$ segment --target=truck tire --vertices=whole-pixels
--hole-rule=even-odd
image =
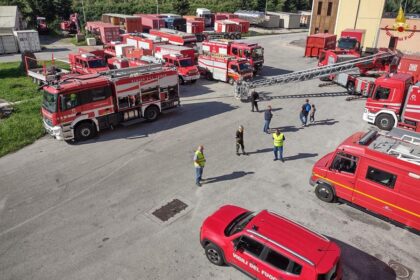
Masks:
[[[241,34],[237,33],[239,34],[236,34],[235,38],[236,36],[236,39],[240,40],[238,39],[241,39]]]
[[[229,39],[229,34],[225,34],[223,35],[224,39]]]
[[[96,131],[95,127],[92,123],[88,122],[84,122],[76,126],[74,134],[75,134],[75,140],[78,141],[85,141],[92,138],[96,135]]]
[[[230,37],[231,40],[235,40],[236,37],[235,34],[231,34]]]
[[[157,119],[160,112],[158,107],[153,105],[150,106],[146,108],[148,109],[145,110],[144,117],[147,121],[155,121]]]
[[[390,115],[386,114],[381,114],[376,118],[375,125],[382,130],[390,131],[394,126],[395,122],[394,118]]]
[[[235,81],[231,76],[228,80],[228,82],[230,85],[234,85]]]
[[[221,266],[225,265],[223,254],[219,247],[218,247],[212,243],[210,243],[206,246],[205,247],[205,252],[206,256],[211,263],[216,265]]]
[[[323,201],[326,202],[330,203],[335,201],[336,200],[336,196],[332,187],[324,183],[318,183],[315,189],[315,193],[318,198]]]
[[[350,96],[351,95],[355,94],[355,86],[354,82],[350,81],[347,83],[346,90],[347,88],[347,92]]]

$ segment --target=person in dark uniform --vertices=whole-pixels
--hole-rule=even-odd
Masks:
[[[259,98],[259,94],[255,91],[254,90],[251,96],[251,100],[252,110],[250,111],[254,112],[254,107],[258,113],[259,112],[258,105]]]
[[[244,147],[244,129],[242,125],[241,124],[236,132],[236,153],[239,157],[239,148],[241,148],[242,152],[243,155],[247,155],[246,154]]]

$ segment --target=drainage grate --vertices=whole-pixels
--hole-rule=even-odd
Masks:
[[[390,260],[388,264],[390,268],[391,268],[395,271],[396,275],[397,278],[401,280],[410,280],[413,274],[413,270],[412,270],[397,262],[393,260]]]
[[[188,206],[187,204],[178,199],[173,199],[173,200],[160,208],[151,213],[160,220],[164,222],[168,221],[168,220],[187,208]]]

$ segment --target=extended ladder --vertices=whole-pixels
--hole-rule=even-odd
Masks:
[[[253,81],[240,81],[235,86],[235,97],[242,99],[248,99],[250,89],[275,85],[286,84],[286,83],[304,81],[319,78],[326,77],[330,75],[345,72],[357,67],[359,65],[370,63],[379,59],[386,59],[395,56],[395,54],[391,52],[383,52],[372,55],[358,58],[324,66],[295,72]]]
[[[108,76],[112,78],[116,78],[128,76],[135,76],[146,73],[153,72],[161,71],[163,68],[162,64],[157,64],[151,63],[153,64],[149,64],[135,67],[116,69],[105,71],[100,73],[101,75]]]

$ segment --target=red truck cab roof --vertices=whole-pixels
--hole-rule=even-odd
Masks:
[[[75,74],[66,76],[57,84],[44,86],[43,89],[48,92],[54,94],[72,92],[93,88],[99,87],[103,86],[104,87],[109,85],[109,80],[104,76],[97,74],[91,74],[79,75]]]

